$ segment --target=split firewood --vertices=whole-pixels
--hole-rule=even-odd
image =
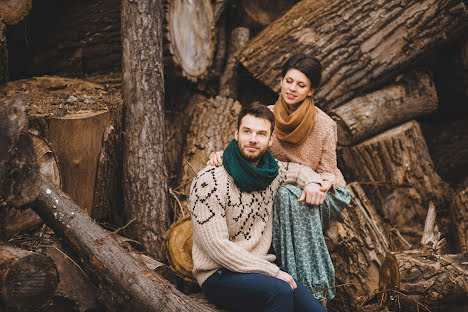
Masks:
[[[427,208],[431,200],[437,207],[447,204],[451,190],[435,171],[423,136],[419,124],[415,121],[410,121],[352,147],[343,149],[343,158],[345,166],[350,169],[357,180],[365,184],[364,188],[369,197],[382,215],[389,220],[391,224],[402,231],[403,227],[411,228],[418,232],[422,233],[422,226],[427,213]]]
[[[356,143],[366,138],[370,137],[402,123],[424,114],[429,114],[436,110],[438,106],[438,102],[436,90],[433,81],[427,73],[415,72],[396,84],[360,97],[354,98],[349,102],[331,111],[330,115],[337,123],[338,144],[348,146]]]
[[[6,311],[11,309],[15,309],[19,311],[36,311],[50,300],[54,293],[58,283],[58,275],[53,261],[48,257],[44,255],[10,246],[4,245],[0,245],[0,283],[1,287],[0,296],[0,309]]]
[[[49,182],[43,178],[38,197],[33,206],[34,210],[39,214],[46,224],[58,234],[66,239],[80,259],[84,270],[108,295],[104,303],[110,311],[123,310],[146,311],[217,311],[189,298],[181,293],[170,283],[154,273],[132,257],[108,234],[100,227],[67,196]]]
[[[168,23],[165,26],[165,32],[167,43],[164,48],[165,62],[165,73],[172,75],[177,73],[182,75],[192,81],[196,81],[200,78],[206,76],[213,59],[215,47],[215,32],[213,11],[210,0],[196,0],[189,3],[179,0],[166,1],[165,8],[165,19]]]
[[[454,229],[457,247],[457,251],[461,253],[468,253],[468,185],[457,192],[452,200],[449,210],[451,217],[452,222]]]
[[[466,4],[461,0],[454,1],[444,0],[427,0],[416,2],[403,2],[396,0],[381,2],[362,0],[349,2],[321,0],[305,0],[298,3],[285,14],[272,23],[253,39],[249,43],[239,55],[239,60],[252,75],[274,91],[278,91],[282,65],[286,59],[295,53],[302,52],[316,57],[321,61],[324,71],[321,85],[315,95],[317,105],[328,111],[345,103],[388,81],[398,73],[416,62],[424,55],[435,52],[433,48],[447,46],[453,39],[462,35],[467,30],[467,15]]]
[[[7,47],[6,30],[6,26],[0,21],[0,85],[7,81],[8,81],[9,76],[8,67],[8,51]]]
[[[434,204],[430,202],[428,211],[424,227],[424,231],[421,239],[422,251],[430,250],[434,253],[440,254],[440,249],[444,246],[446,242],[445,238],[441,239],[441,234],[438,229],[436,222],[436,210]]]
[[[378,289],[378,273],[383,259],[390,248],[388,235],[382,225],[382,220],[358,183],[352,183],[347,186],[351,193],[351,203],[336,220],[332,221],[325,233],[325,238],[335,269],[336,285],[341,285],[336,290],[336,298],[332,301],[333,306],[344,306],[357,308],[358,304],[370,293]]]
[[[386,258],[381,268],[381,286],[385,285],[381,292],[377,297],[380,301],[382,295],[386,294],[398,299],[400,304],[400,310],[409,311],[425,311],[420,304],[424,304],[427,308],[441,310],[448,307],[454,308],[458,303],[465,304],[468,296],[468,268],[466,264],[468,259],[466,255],[461,254],[445,255],[432,255],[416,250],[402,252],[396,252],[392,255]]]
[[[14,25],[16,24],[29,14],[32,6],[32,0],[2,0],[0,3],[0,20],[3,20],[4,23],[10,25]]]

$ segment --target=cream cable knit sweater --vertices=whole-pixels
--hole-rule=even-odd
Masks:
[[[192,256],[194,264],[193,274],[201,286],[205,280],[218,269],[225,268],[235,272],[250,273],[258,273],[273,276],[277,274],[279,268],[273,263],[275,256],[267,253],[271,245],[273,202],[278,188],[284,184],[295,184],[301,188],[312,182],[322,183],[321,176],[308,167],[293,163],[278,162],[279,166],[279,174],[266,190],[261,191],[247,192],[241,192],[223,166],[217,167],[208,166],[199,172],[192,182],[189,201],[193,230],[193,241]]]

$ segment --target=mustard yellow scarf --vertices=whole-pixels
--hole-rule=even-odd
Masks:
[[[312,97],[307,97],[295,110],[287,104],[280,95],[274,106],[275,124],[275,128],[274,130],[279,140],[290,143],[294,145],[299,145],[307,138],[313,129],[316,112],[317,112]]]

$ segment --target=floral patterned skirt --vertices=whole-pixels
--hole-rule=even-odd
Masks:
[[[332,299],[335,295],[335,285],[335,271],[323,235],[323,230],[327,228],[332,217],[340,213],[350,203],[350,192],[345,188],[336,187],[336,194],[329,191],[323,205],[310,205],[296,200],[301,196],[302,190],[292,185],[285,185],[279,189],[275,199],[274,208],[272,244],[276,254],[279,264],[285,267],[290,274],[312,292],[316,299]]]

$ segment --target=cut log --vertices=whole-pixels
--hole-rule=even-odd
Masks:
[[[464,254],[445,255],[441,256],[433,255],[413,250],[414,251],[398,252],[394,253],[381,267],[381,271],[394,271],[394,267],[398,267],[399,283],[399,288],[396,289],[414,300],[410,300],[407,296],[398,296],[401,306],[400,310],[409,311],[423,311],[421,306],[417,307],[415,300],[431,309],[443,310],[449,307],[454,309],[457,304],[466,304],[466,299],[468,296],[468,268],[466,264],[467,258]],[[389,282],[385,290],[393,289],[397,285],[393,285]],[[393,276],[396,282],[398,277]],[[395,296],[395,293],[389,293]]]
[[[2,0],[0,3],[0,20],[3,20],[4,23],[8,25],[12,25],[16,24],[29,14],[32,6],[32,0]]]
[[[455,234],[457,245],[457,251],[461,253],[468,253],[468,185],[466,187],[457,192],[452,201],[449,209],[454,229],[455,227]]]
[[[54,77],[37,77],[9,82],[3,86],[7,94],[23,93],[28,95],[29,113],[29,128],[37,130],[39,136],[49,142],[54,155],[57,157],[64,188],[82,207],[90,212],[93,206],[94,197],[98,197],[97,203],[113,207],[117,205],[110,199],[117,198],[122,193],[111,189],[103,189],[99,183],[95,189],[95,176],[103,171],[116,175],[119,168],[115,161],[101,164],[100,171],[97,172],[98,161],[103,141],[103,134],[107,126],[111,126],[119,132],[121,128],[121,114],[122,100],[120,94],[115,89],[98,84],[78,79]],[[117,158],[119,140],[115,139],[105,143],[106,150]],[[109,150],[116,150],[113,155]],[[100,194],[107,191],[105,195]]]
[[[172,269],[182,278],[193,283],[195,280],[192,273],[193,266],[192,253],[192,247],[193,243],[192,238],[193,234],[190,216],[181,219],[171,225],[171,227],[166,235],[165,242],[166,260],[167,258],[170,268]]]
[[[9,80],[8,61],[8,51],[6,35],[6,28],[4,24],[0,21],[0,85]]]
[[[275,1],[267,0],[243,0],[239,2],[244,11],[249,18],[256,23],[258,23],[262,28],[268,25],[278,18],[294,5],[298,0],[273,0]]]
[[[332,221],[325,233],[325,238],[335,269],[336,285],[343,285],[336,289],[336,297],[331,303],[331,307],[349,307],[350,311],[356,309],[361,301],[370,293],[378,289],[378,274],[381,262],[390,248],[388,235],[382,225],[382,220],[358,183],[352,183],[347,186],[351,193],[351,203],[336,220]]]
[[[213,59],[216,38],[215,33],[213,11],[209,0],[197,0],[188,2],[181,0],[170,0],[166,5],[166,16],[167,24],[165,28],[166,39],[168,42],[164,52],[165,58],[165,72],[169,74],[174,73],[179,73],[190,80],[195,81],[200,78],[206,76]]]
[[[267,27],[255,38],[251,40],[239,56],[240,61],[256,78],[275,91],[279,90],[279,84],[281,76],[281,67],[285,60],[293,54],[300,52],[317,57],[321,62],[324,70],[321,86],[314,95],[318,105],[328,111],[345,103],[388,81],[394,76],[418,60],[423,54],[434,53],[434,49],[446,45],[466,32],[468,25],[466,21],[467,15],[466,4],[461,0],[454,1],[444,0],[427,0],[415,2],[403,2],[396,0],[381,2],[362,0],[349,2],[320,0],[305,0],[298,3],[285,14]]]
[[[331,111],[330,115],[337,123],[338,144],[348,146],[356,143],[416,117],[426,114],[430,114],[438,108],[438,101],[435,87],[433,81],[427,73],[416,72],[404,78],[405,80],[396,84],[363,96],[355,98],[349,102]]]
[[[58,282],[58,278],[56,268],[52,260],[47,256],[37,253],[5,245],[0,245],[0,278],[1,292],[0,290],[1,301],[6,307],[4,308],[16,309],[19,311],[36,311],[48,302],[54,293]]]
[[[436,207],[442,207],[447,204],[450,197],[450,189],[435,171],[423,136],[419,124],[415,121],[410,121],[352,147],[343,149],[343,155],[344,165],[350,169],[357,180],[367,184],[364,188],[378,210],[394,227],[409,227],[422,234],[422,228],[430,201],[433,201]]]
[[[230,37],[230,43],[229,48],[228,55],[224,72],[221,77],[220,82],[219,95],[230,98],[237,99],[238,95],[238,67],[239,63],[235,58],[235,53],[243,48],[247,43],[249,39],[249,29],[245,27],[238,27],[233,30]]]
[[[3,85],[0,91],[0,198],[3,206],[5,202],[16,207],[20,207],[34,200],[38,193],[38,188],[40,183],[39,176],[39,165],[34,150],[33,142],[28,134],[21,132],[26,130],[27,124],[27,117],[26,113],[27,105],[27,95],[16,93],[7,93]]]
[[[125,250],[121,248],[115,240],[100,227],[67,196],[46,180],[43,180],[38,197],[34,205],[34,209],[55,232],[66,239],[80,259],[86,273],[93,278],[100,288],[108,293],[109,299],[105,301],[111,311],[182,311],[217,311],[192,299],[177,291],[170,283],[148,269],[141,263],[132,258]]]

